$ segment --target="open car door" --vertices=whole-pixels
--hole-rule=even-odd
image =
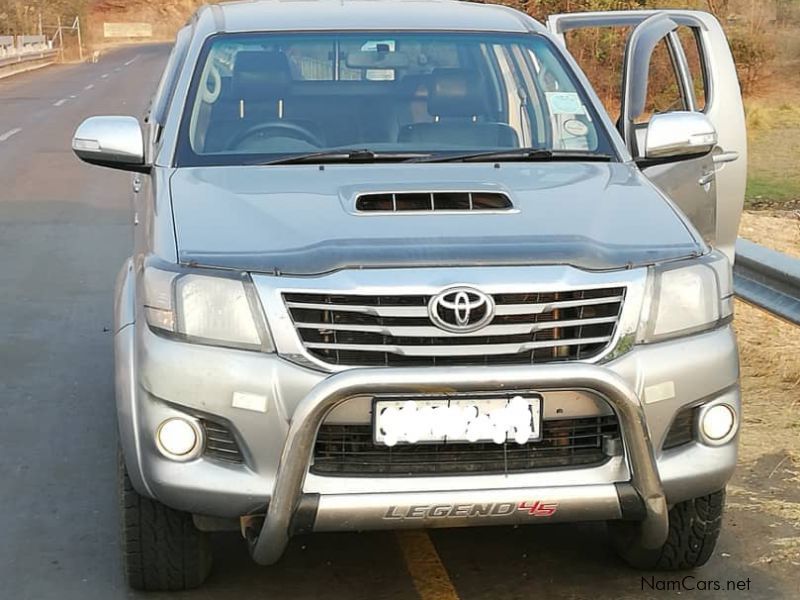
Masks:
[[[571,52],[592,82],[643,173],[680,207],[707,242],[733,258],[746,187],[746,133],[743,103],[733,59],[722,27],[712,15],[698,11],[655,10],[594,12],[552,15],[546,25]],[[668,162],[644,160],[643,156],[644,140],[649,120],[655,114],[674,111],[703,112],[717,131],[717,145],[710,154]],[[617,90],[599,89],[595,79],[611,82]],[[614,45],[614,34],[621,38],[627,32],[627,42]],[[656,64],[658,52],[669,58]],[[615,59],[622,73],[612,73]],[[619,52],[621,56],[603,56],[608,51]]]

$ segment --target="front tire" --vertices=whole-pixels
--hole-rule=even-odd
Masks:
[[[608,528],[613,546],[622,559],[632,567],[644,570],[661,570],[668,571],[692,569],[704,565],[712,555],[720,532],[725,501],[725,489],[676,504],[669,510],[669,528],[667,541],[659,549],[644,549],[638,542],[639,523],[627,521],[608,521]]]
[[[120,451],[118,470],[119,474],[119,495],[121,519],[121,538],[124,572],[130,587],[136,590],[149,591],[173,591],[191,589],[199,586],[204,582],[211,570],[212,558],[208,534],[200,531],[194,525],[191,514],[172,509],[154,500],[142,496],[133,488]]]

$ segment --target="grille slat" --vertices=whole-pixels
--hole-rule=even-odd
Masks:
[[[531,323],[490,325],[476,332],[460,333],[447,332],[432,326],[420,326],[390,325],[386,326],[345,323],[326,323],[323,329],[328,330],[349,331],[371,333],[377,333],[388,336],[399,337],[467,337],[509,335],[524,335],[547,329],[561,328],[612,323],[616,322],[616,316],[585,319]],[[312,323],[298,322],[294,325],[299,329],[321,329],[320,323]]]
[[[670,449],[692,442],[695,436],[695,425],[696,407],[689,406],[682,409],[677,413],[665,439],[663,445],[663,449]]]
[[[312,472],[325,475],[353,475],[416,476],[436,474],[481,473],[503,473],[529,471],[541,469],[592,466],[604,463],[609,457],[604,441],[619,438],[620,432],[616,416],[608,416],[543,421],[543,440],[522,445],[511,442],[499,445],[490,442],[474,443],[447,443],[402,444],[392,447],[378,445],[373,442],[371,425],[345,425],[323,424],[319,431],[315,446]]]
[[[601,353],[613,339],[625,295],[623,286],[554,292],[503,293],[493,295],[495,310],[494,318],[481,329],[465,333],[446,331],[435,326],[429,315],[430,295],[375,295],[310,292],[284,293],[283,297],[302,343],[311,355],[327,364],[349,366],[405,366],[530,364],[566,360],[587,360]]]
[[[226,426],[203,419],[201,423],[205,431],[205,441],[204,454],[208,457],[223,461],[239,463],[244,462],[238,443],[233,433]]]
[[[428,310],[426,304],[418,306],[392,305],[375,305],[339,304],[335,302],[319,303],[296,301],[287,301],[286,306],[291,309],[319,310],[334,312],[351,312],[362,313],[382,317],[428,317]],[[495,313],[499,316],[534,315],[558,309],[620,303],[623,299],[622,295],[603,298],[589,298],[582,300],[557,301],[545,303],[505,304],[497,304]]]
[[[289,308],[297,308],[309,310],[319,310],[335,312],[355,312],[384,317],[427,317],[427,306],[373,306],[341,305],[330,303],[323,304],[292,302],[286,302]]]
[[[423,344],[402,346],[385,344],[380,345],[306,342],[306,347],[311,349],[326,350],[336,350],[371,352],[385,352],[413,357],[434,357],[447,354],[465,356],[487,356],[513,354],[517,354],[541,348],[551,348],[590,344],[604,344],[611,340],[610,336],[576,339],[564,339],[528,342],[521,344],[448,345],[442,346],[427,346]]]

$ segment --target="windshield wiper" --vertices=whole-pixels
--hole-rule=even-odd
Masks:
[[[592,161],[609,162],[614,158],[607,154],[582,151],[538,149],[534,148],[519,148],[504,150],[465,154],[429,156],[417,159],[411,159],[410,162],[432,163],[447,162],[478,162],[501,161]]]
[[[295,155],[255,164],[262,165],[316,164],[348,163],[401,162],[435,163],[454,162],[522,161],[593,161],[608,162],[614,159],[611,155],[581,151],[536,149],[537,148],[519,148],[505,150],[463,154],[438,154],[406,152],[380,152],[367,149],[340,149]]]
[[[323,151],[291,156],[279,159],[258,163],[260,165],[314,164],[341,163],[368,163],[386,161],[405,161],[430,157],[430,153],[390,152],[378,152],[367,149],[341,149],[337,150]]]

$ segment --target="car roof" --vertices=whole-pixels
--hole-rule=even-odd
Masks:
[[[388,30],[477,31],[521,33],[544,30],[541,25],[526,15],[504,6],[452,0],[258,0],[230,2],[207,6],[199,10],[196,17],[201,30],[217,32],[359,30]]]

